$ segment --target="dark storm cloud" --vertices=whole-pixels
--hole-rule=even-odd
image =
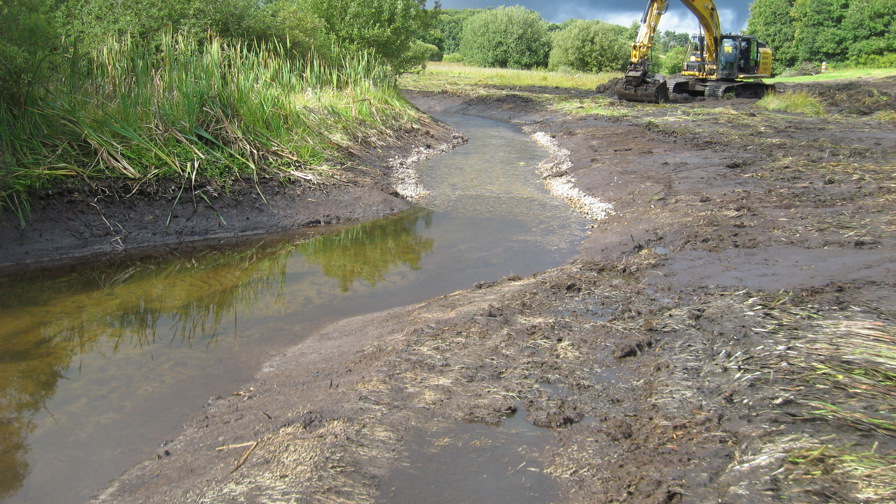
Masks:
[[[598,0],[510,0],[506,1],[476,0],[442,0],[442,7],[448,9],[479,8],[496,7],[502,5],[520,5],[538,11],[549,22],[561,22],[569,18],[588,19],[598,19],[619,24],[627,25],[639,19],[647,4],[647,0],[642,1]],[[719,12],[723,30],[727,32],[741,32],[745,27],[749,11],[749,1],[715,0]],[[660,28],[692,32],[697,31],[697,22],[693,15],[679,2],[673,0],[670,4],[669,10],[662,20]]]

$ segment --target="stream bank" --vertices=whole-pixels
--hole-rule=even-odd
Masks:
[[[896,155],[896,124],[861,117],[816,118],[765,113],[739,100],[706,105],[699,115],[680,107],[639,107],[639,120],[608,119],[593,114],[573,118],[547,109],[522,93],[493,98],[412,95],[423,108],[512,118],[548,135],[571,153],[569,173],[583,192],[613,203],[615,214],[598,223],[571,264],[525,278],[510,277],[411,306],[338,322],[268,364],[253,383],[210,405],[178,438],[160,447],[158,457],[133,468],[98,496],[97,502],[257,502],[273,500],[308,502],[375,502],[390,489],[380,487],[410,458],[409,440],[468,422],[499,425],[518,410],[552,439],[531,468],[555,481],[560,502],[887,502],[893,499],[894,422],[891,356],[896,329],[896,287],[892,160]]]
[[[0,272],[10,272],[114,256],[138,255],[189,246],[230,244],[252,236],[338,223],[367,221],[404,211],[411,206],[400,190],[404,181],[392,179],[410,162],[452,149],[464,141],[459,134],[442,124],[426,120],[376,144],[361,145],[346,154],[338,175],[311,179],[281,180],[261,176],[258,180],[233,179],[225,185],[202,180],[134,182],[114,181],[94,186],[78,181],[35,192],[30,197],[28,215],[23,216],[24,228],[15,212],[5,210],[0,216]]]

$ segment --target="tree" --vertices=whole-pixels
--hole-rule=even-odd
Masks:
[[[264,7],[269,26],[265,29],[270,33],[263,38],[271,38],[283,44],[288,44],[295,52],[304,53],[315,51],[320,54],[327,51],[332,40],[326,32],[326,27],[322,19],[310,10],[309,6],[304,3],[293,0],[276,0]]]
[[[794,0],[792,15],[796,20],[796,28],[794,32],[796,53],[798,61],[841,61],[845,59],[848,48],[849,35],[844,28],[843,23],[849,8],[849,0]]]
[[[761,41],[765,42],[773,52],[774,62],[776,69],[791,67],[798,63],[798,57],[795,37],[797,24],[792,12],[794,0],[755,0],[750,6],[750,16],[748,20],[747,32],[758,37]]]
[[[328,33],[332,34],[339,41],[355,44],[361,48],[372,49],[398,72],[406,71],[424,63],[419,58],[424,54],[419,51],[412,51],[414,42],[427,32],[433,21],[429,11],[425,10],[425,0],[306,0],[309,6],[322,20]]]
[[[896,3],[892,0],[852,0],[843,22],[844,31],[850,35],[848,54],[853,61],[873,60],[896,52],[896,7]]]
[[[576,20],[553,34],[552,39],[552,47],[549,58],[549,68],[553,70],[560,69],[594,72],[621,70],[627,65],[630,51],[630,42],[627,38],[628,28],[599,21],[590,21]]]
[[[502,7],[474,15],[465,22],[461,42],[460,51],[466,61],[477,65],[489,67],[505,67],[526,69],[547,64],[550,47],[550,41],[547,30],[547,24],[537,12],[520,6]]]
[[[0,79],[0,106],[25,107],[30,90],[57,64],[56,58],[58,51],[58,34],[49,3],[44,0],[0,0]]]
[[[460,45],[464,22],[472,16],[485,11],[481,9],[463,9],[459,10],[447,9],[440,12],[435,21],[432,32],[421,39],[425,42],[435,45],[445,54],[457,53],[460,49]]]

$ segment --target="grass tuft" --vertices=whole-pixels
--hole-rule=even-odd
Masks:
[[[817,116],[825,115],[825,110],[823,104],[819,99],[808,93],[804,92],[795,92],[791,93],[772,93],[768,94],[760,100],[756,102],[756,106],[767,110]]]

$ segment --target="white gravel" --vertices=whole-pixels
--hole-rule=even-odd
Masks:
[[[437,154],[447,152],[466,142],[460,133],[454,132],[451,141],[434,147],[417,147],[407,156],[393,158],[388,162],[392,171],[391,180],[392,185],[399,194],[410,201],[417,201],[430,193],[423,188],[419,181],[419,177],[414,165]]]
[[[572,164],[570,160],[570,152],[560,147],[558,142],[548,134],[540,131],[531,132],[531,138],[548,151],[549,157],[540,163],[538,168],[545,181],[546,188],[553,194],[565,200],[577,211],[594,220],[601,220],[614,213],[613,206],[585,193],[575,186],[576,179],[567,173]]]

